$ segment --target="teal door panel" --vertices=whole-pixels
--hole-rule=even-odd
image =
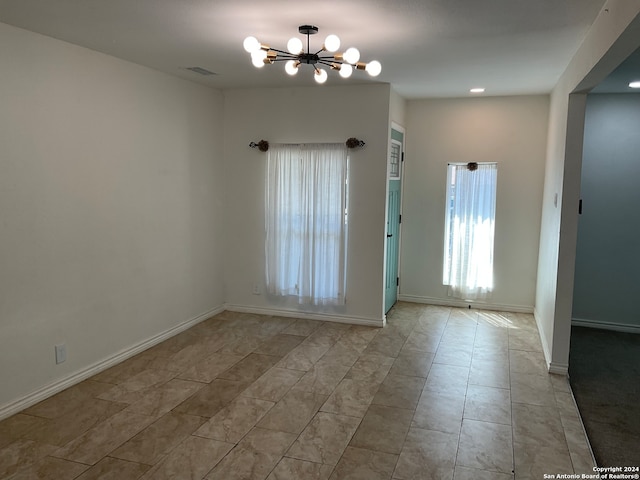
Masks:
[[[391,133],[391,152],[389,160],[389,178],[388,183],[386,249],[385,286],[385,313],[389,311],[397,301],[398,287],[398,268],[399,258],[400,236],[401,192],[401,177],[403,142],[403,133],[392,128]]]

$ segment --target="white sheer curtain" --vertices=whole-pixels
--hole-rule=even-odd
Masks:
[[[268,154],[266,197],[266,255],[267,289],[269,294],[281,296],[296,296],[299,303],[319,305],[340,305],[345,303],[346,227],[347,150],[345,144],[307,144],[303,145],[271,145]]]
[[[445,249],[443,275],[443,284],[451,286],[449,292],[451,296],[469,300],[485,298],[493,290],[493,261],[497,164],[477,164],[477,170],[469,170],[466,165],[451,164],[448,170],[447,195],[447,208],[445,228]]]

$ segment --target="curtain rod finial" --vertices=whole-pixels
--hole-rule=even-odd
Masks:
[[[269,142],[265,140],[261,140],[261,141],[257,143],[252,141],[249,145],[252,148],[258,148],[261,152],[265,152],[268,151],[269,147]]]
[[[365,142],[354,137],[350,137],[352,138],[347,139],[346,144],[347,148],[351,148],[350,149],[359,147],[363,147],[365,144]]]

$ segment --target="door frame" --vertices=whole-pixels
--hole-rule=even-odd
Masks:
[[[388,220],[388,210],[390,170],[390,161],[392,145],[392,129],[402,134],[402,142],[400,166],[400,187],[399,214],[402,215],[403,209],[404,171],[404,156],[406,148],[406,132],[405,128],[396,122],[392,121],[389,128],[387,144],[387,162],[386,160],[387,171],[385,181],[385,219],[384,226],[385,240],[383,264],[382,307],[384,323],[386,326],[386,290],[384,280],[387,274],[387,250],[386,237]],[[399,225],[398,242],[398,256],[397,263],[398,271],[397,275],[400,279],[401,266],[402,234],[402,224],[401,221]],[[400,291],[400,280],[397,287],[398,296]]]

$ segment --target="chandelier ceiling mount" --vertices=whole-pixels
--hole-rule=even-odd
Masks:
[[[257,68],[261,68],[265,65],[281,61],[285,62],[285,71],[290,75],[295,75],[301,64],[313,65],[314,71],[314,78],[319,83],[324,83],[328,76],[325,68],[337,71],[343,79],[350,77],[354,69],[367,71],[371,76],[378,76],[381,71],[381,63],[375,60],[367,63],[360,61],[360,52],[352,46],[339,54],[340,40],[336,35],[328,35],[321,49],[315,52],[310,50],[310,36],[317,34],[319,30],[317,26],[309,25],[303,25],[298,28],[300,34],[306,35],[306,52],[301,40],[296,37],[291,38],[287,45],[287,51],[276,49],[261,43],[255,37],[250,36],[245,39],[243,45],[246,51],[251,54],[252,62]]]

